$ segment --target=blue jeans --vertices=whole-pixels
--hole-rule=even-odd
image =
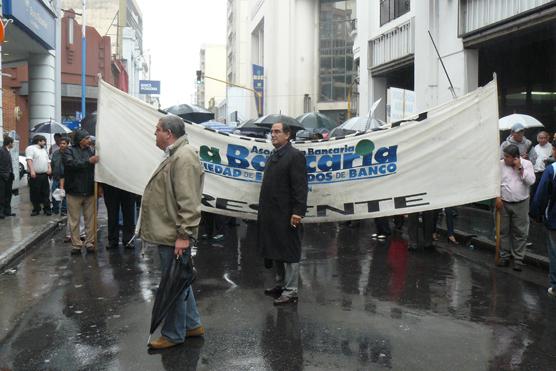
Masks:
[[[552,288],[556,289],[556,230],[547,230],[547,245],[549,261],[549,283]]]
[[[60,203],[61,205],[61,210],[63,213],[67,213],[67,202],[65,197],[60,201],[55,200],[52,196],[53,213],[58,214],[60,211]],[[51,191],[52,193],[55,189],[59,188],[60,181],[57,179],[52,179]]]
[[[164,337],[174,343],[181,343],[185,341],[186,331],[201,326],[200,316],[197,307],[192,288],[189,285],[178,297],[168,312],[163,325],[161,333]],[[174,251],[174,247],[159,245],[158,247],[161,264],[162,274],[170,267],[175,258]],[[186,249],[183,256],[188,256],[190,253],[190,249]]]

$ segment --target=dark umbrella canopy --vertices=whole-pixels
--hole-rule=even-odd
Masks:
[[[295,119],[291,117],[285,115],[277,114],[270,114],[261,117],[257,119],[254,123],[258,126],[265,127],[270,127],[276,123],[284,123],[290,126],[294,130],[300,130],[304,129],[302,125]]]
[[[186,104],[178,104],[180,105],[175,105],[165,109],[166,112],[174,114],[179,116],[184,114],[199,113],[212,113],[203,108],[196,105]]]
[[[200,123],[215,119],[214,118],[214,113],[208,111],[201,107],[195,105],[185,104],[180,104],[178,105],[172,106],[164,110],[168,113],[176,115],[184,119],[196,123]]]
[[[234,134],[251,137],[265,139],[270,131],[270,127],[263,127],[255,125],[255,119],[251,119],[241,123],[234,131]]]
[[[328,117],[320,113],[316,112],[310,112],[312,113],[307,113],[300,116],[296,118],[302,125],[306,129],[313,129],[322,128],[330,130],[334,129],[336,126],[334,122]]]
[[[84,118],[83,118],[80,124],[82,129],[86,130],[90,135],[96,136],[96,129],[97,113],[93,112],[89,114]]]
[[[167,271],[163,273],[163,277],[157,291],[151,318],[150,334],[151,336],[166,316],[169,310],[179,295],[188,287],[192,284],[195,279],[195,272],[192,260],[190,256],[187,257],[181,256],[175,259]]]

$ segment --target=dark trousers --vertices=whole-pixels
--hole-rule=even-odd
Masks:
[[[204,226],[204,233],[209,237],[213,237],[217,235],[224,234],[226,224],[226,220],[224,216],[206,212],[202,212],[202,218]]]
[[[135,224],[134,216],[135,212],[134,208],[135,204],[135,194],[126,191],[106,184],[102,184],[104,195],[104,201],[107,209],[108,223],[108,237],[109,243],[116,244],[119,242],[119,228],[118,230],[120,210],[121,210],[123,219],[122,240],[124,244],[128,243],[132,238],[134,234]]]
[[[0,215],[11,215],[11,204],[12,192],[13,174],[6,179],[0,176]]]
[[[374,218],[377,235],[381,235],[388,236],[391,234],[391,231],[389,223],[389,217],[383,217],[379,218]]]
[[[410,244],[425,247],[432,246],[432,236],[434,229],[434,214],[438,211],[435,210],[431,211],[426,211],[421,213],[413,213],[408,215],[408,232],[409,236]],[[419,233],[420,228],[419,219],[419,214],[422,216],[422,221],[421,225],[422,229],[422,238],[420,238]]]
[[[40,212],[42,206],[44,211],[50,211],[50,190],[48,176],[45,172],[41,174],[36,174],[36,177],[34,178],[29,177],[30,200],[33,206],[33,211]]]

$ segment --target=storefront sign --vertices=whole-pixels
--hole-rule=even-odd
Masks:
[[[140,94],[159,95],[160,93],[160,81],[148,80],[140,80],[139,82],[139,86]]]
[[[34,38],[47,48],[51,50],[55,49],[56,41],[56,17],[41,0],[3,0],[3,15],[14,20],[14,24],[23,29]]]
[[[263,116],[264,98],[264,67],[259,65],[253,64],[253,88],[256,92],[255,97],[257,112],[259,117]]]

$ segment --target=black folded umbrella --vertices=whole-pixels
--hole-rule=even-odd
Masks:
[[[179,295],[193,283],[196,277],[196,271],[194,268],[192,259],[189,254],[187,257],[181,256],[176,257],[171,266],[163,273],[163,277],[157,291],[151,317],[150,335],[152,335],[163,320]]]

